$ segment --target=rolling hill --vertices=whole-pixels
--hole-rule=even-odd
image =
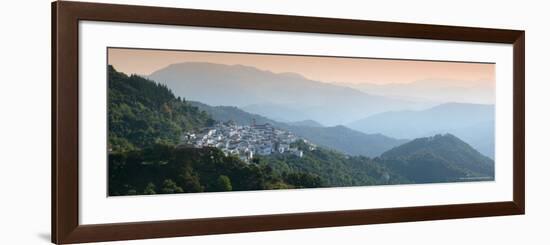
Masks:
[[[367,157],[361,156],[348,156],[340,152],[320,147],[313,150],[308,147],[304,142],[299,141],[293,144],[304,152],[302,158],[291,155],[279,154],[274,154],[260,157],[260,162],[265,164],[271,167],[275,173],[296,172],[300,172],[309,173],[318,176],[322,179],[325,186],[356,186],[375,185],[396,184],[413,183],[408,180],[386,168],[383,164]]]
[[[286,123],[287,125],[294,126],[299,126],[316,127],[323,127],[325,126],[313,120],[301,120],[303,121],[287,122]]]
[[[394,148],[382,154],[380,160],[385,167],[415,183],[448,182],[472,180],[490,180],[494,179],[494,161],[491,159],[481,154],[466,143],[455,136],[450,134],[446,134],[414,139],[414,140]]]
[[[297,135],[306,139],[313,143],[351,155],[359,155],[371,157],[378,156],[387,150],[407,142],[407,140],[402,140],[388,137],[381,134],[367,134],[341,126],[327,127],[293,126],[285,127],[290,131]]]

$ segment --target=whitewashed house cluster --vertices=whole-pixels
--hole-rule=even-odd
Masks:
[[[303,152],[297,148],[291,147],[292,142],[293,143],[300,139],[290,132],[285,130],[278,129],[269,124],[256,124],[241,126],[234,123],[227,122],[225,123],[219,123],[212,127],[205,128],[199,133],[189,133],[184,135],[183,142],[187,145],[192,145],[199,148],[204,147],[215,147],[220,149],[227,155],[237,155],[242,161],[250,162],[256,154],[264,156],[276,153],[283,154],[292,154],[303,158]]]

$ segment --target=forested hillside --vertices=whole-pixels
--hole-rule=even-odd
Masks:
[[[233,156],[226,156],[216,148],[178,148],[168,145],[157,145],[143,150],[124,153],[110,154],[109,159],[109,195],[137,195],[183,193],[232,191],[318,187],[322,186],[318,176],[305,173],[297,173],[281,175],[274,174],[270,167],[264,164],[247,164]]]
[[[261,162],[271,166],[276,173],[295,172],[305,172],[320,176],[324,186],[353,186],[411,183],[401,176],[392,172],[381,164],[368,157],[360,156],[348,156],[333,150],[322,148],[318,148],[312,149],[302,141],[298,141],[294,145],[304,152],[304,156],[301,158],[293,155],[275,154],[269,156],[261,157]]]
[[[114,152],[120,152],[144,148],[157,143],[178,144],[183,131],[210,126],[215,122],[208,114],[191,105],[173,94],[167,87],[136,75],[128,76],[115,70],[112,66],[108,66],[108,106],[109,148]]]
[[[394,172],[402,175],[414,182],[419,183],[482,180],[490,180],[494,179],[494,164],[493,160],[481,154],[466,143],[453,135],[449,134],[437,135],[431,137],[419,138],[388,151],[382,154],[380,160],[383,164]]]

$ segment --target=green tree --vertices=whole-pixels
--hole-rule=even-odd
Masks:
[[[153,183],[149,182],[143,192],[143,194],[148,195],[152,195],[156,194],[156,190],[155,192],[156,187]]]
[[[192,168],[188,167],[186,167],[182,174],[179,176],[181,180],[183,183],[183,187],[187,193],[188,192],[194,193],[197,192],[202,192],[204,191],[204,187],[200,184],[200,180],[198,174],[194,173]]]
[[[177,185],[174,181],[170,179],[166,179],[163,183],[162,193],[167,194],[178,193],[182,193],[183,191],[183,189]]]
[[[215,186],[215,189],[218,191],[231,191],[232,189],[231,181],[229,177],[225,175],[220,175],[217,180],[217,182]]]
[[[319,176],[311,174],[305,173],[288,173],[290,174],[285,174],[284,178],[286,182],[298,188],[311,188],[320,187],[322,186],[322,182]]]

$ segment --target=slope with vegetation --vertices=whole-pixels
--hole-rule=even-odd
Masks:
[[[450,134],[438,135],[430,137],[419,138],[383,153],[379,159],[383,164],[394,172],[404,176],[408,179],[416,183],[445,182],[475,180],[490,180],[494,179],[494,161],[483,155],[455,136]]]
[[[136,75],[128,76],[115,70],[112,66],[108,66],[108,107],[109,147],[112,151],[119,152],[140,149],[158,143],[175,144],[179,143],[180,135],[185,131],[213,125],[214,121],[207,113],[201,111],[180,98],[175,96],[167,87]]]
[[[282,154],[274,154],[260,158],[260,162],[271,166],[275,173],[296,172],[305,172],[320,176],[323,186],[337,187],[338,186],[353,186],[376,185],[408,183],[402,176],[395,174],[379,163],[370,158],[362,156],[350,156],[331,150],[320,147],[313,149],[307,144],[302,141],[298,141],[292,145],[305,152],[302,158],[294,155]]]

